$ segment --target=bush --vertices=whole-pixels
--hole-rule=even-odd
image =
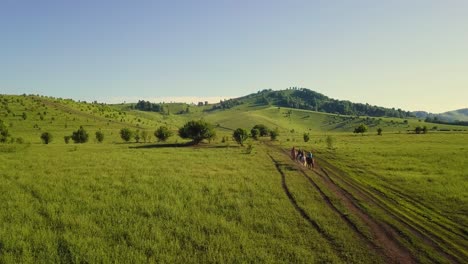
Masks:
[[[2,122],[4,121],[0,120],[0,143],[6,143],[8,139],[8,138],[10,135],[8,131],[7,126]]]
[[[331,136],[327,136],[326,138],[327,148],[330,149],[334,149],[335,139]]]
[[[255,128],[252,128],[251,131],[251,135],[253,139],[257,140],[260,134],[260,133],[259,129]]]
[[[89,135],[81,125],[80,128],[76,131],[73,132],[71,137],[74,142],[77,143],[85,143],[88,141]]]
[[[304,142],[308,142],[310,139],[310,137],[309,133],[304,133],[303,138]]]
[[[136,130],[134,136],[135,139],[138,144],[140,140],[141,139],[140,135],[140,131],[138,130]]]
[[[272,130],[268,133],[270,134],[270,138],[272,141],[276,140],[279,135],[279,133],[278,129],[274,129],[276,130]]]
[[[66,144],[69,144],[69,142],[71,138],[71,136],[64,136],[64,140]]]
[[[243,146],[244,141],[248,139],[248,133],[245,129],[239,128],[233,132],[233,137],[237,143]]]
[[[49,144],[52,140],[52,138],[53,138],[51,133],[47,132],[43,132],[40,137],[43,143],[45,144]]]
[[[174,133],[165,126],[160,126],[154,133],[155,137],[157,138],[159,142],[164,142],[168,140],[173,134]]]
[[[419,126],[417,126],[414,131],[415,131],[416,134],[420,134],[422,132],[423,128]]]
[[[120,131],[120,135],[123,141],[124,140],[125,142],[129,142],[133,137],[133,131],[132,131],[128,128],[122,128]]]
[[[359,126],[354,129],[354,133],[359,133],[363,134],[363,133],[367,132],[368,128],[366,125],[362,124],[359,125]]]
[[[143,130],[141,134],[141,136],[144,142],[147,143],[145,142],[149,141],[149,135],[148,131],[144,130]]]
[[[383,132],[382,128],[378,128],[377,131],[378,135],[382,135],[382,130]]]
[[[260,133],[260,136],[268,136],[269,134],[269,130],[265,125],[261,124],[258,124],[254,126],[253,129],[258,129]]]
[[[104,139],[104,133],[100,130],[98,131],[96,131],[95,136],[96,136],[96,140],[100,143],[102,143]]]
[[[19,144],[23,144],[24,143],[24,139],[22,137],[18,137],[17,139],[16,137],[16,143]]]
[[[216,133],[213,126],[202,120],[195,121],[193,120],[188,122],[184,125],[184,126],[180,128],[178,132],[180,137],[186,139],[192,139],[194,144],[199,144],[202,140],[206,139],[211,140],[216,137]]]

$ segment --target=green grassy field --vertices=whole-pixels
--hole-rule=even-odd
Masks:
[[[241,105],[228,110],[206,111],[210,106],[194,107],[186,114],[159,114],[132,110],[126,105],[105,105],[34,96],[0,96],[0,118],[7,126],[13,138],[22,137],[26,143],[0,144],[0,263],[101,262],[220,263],[375,263],[402,262],[401,255],[410,254],[409,260],[420,263],[447,262],[462,262],[468,255],[468,192],[468,135],[464,127],[430,124],[414,119],[351,117],[267,106]],[[218,136],[211,144],[204,143],[200,146],[173,147],[184,140],[174,135],[168,145],[149,143],[122,143],[118,131],[124,127],[151,133],[160,125],[165,125],[175,132],[186,120],[202,118],[216,125]],[[254,148],[248,155],[246,147],[240,147],[231,139],[232,129],[240,127],[249,129],[259,122],[281,132],[277,142],[264,138],[259,141],[248,140]],[[293,146],[314,150],[320,169],[306,170],[289,159],[287,151]],[[91,135],[87,144],[65,144],[63,138],[82,125]],[[370,131],[363,136],[350,133],[360,123],[367,123]],[[50,145],[41,144],[39,136],[44,131],[52,132],[54,139]],[[418,135],[406,132],[419,125],[428,127],[430,133]],[[105,133],[104,143],[100,144],[94,140],[94,132],[99,130]],[[392,234],[389,242],[379,238],[379,232],[385,235]],[[302,133],[310,133],[311,140],[305,144]],[[171,112],[187,106],[174,103]],[[377,127],[383,127],[383,136],[376,136]],[[333,139],[332,150],[327,144],[327,135]],[[400,255],[391,253],[394,248]]]

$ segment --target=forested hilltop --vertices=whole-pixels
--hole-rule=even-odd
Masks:
[[[270,89],[257,92],[243,98],[255,98],[255,102],[258,104],[270,104],[278,106],[317,111],[330,113],[347,115],[368,116],[380,117],[383,116],[405,118],[414,116],[411,112],[400,109],[381,107],[367,104],[357,103],[353,103],[349,101],[332,99],[320,93],[305,88],[292,87],[285,90],[274,91]]]

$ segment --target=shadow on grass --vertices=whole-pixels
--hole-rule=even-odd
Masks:
[[[226,148],[239,148],[239,146],[235,145],[213,145],[205,143],[202,143],[196,144],[193,142],[187,142],[185,143],[171,143],[153,144],[138,146],[131,146],[128,148],[137,149],[141,149],[162,148],[176,148],[183,147],[202,148],[211,148],[215,149]]]

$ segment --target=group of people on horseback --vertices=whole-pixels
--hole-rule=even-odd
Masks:
[[[315,168],[315,160],[311,151],[308,151],[300,149],[296,150],[296,149],[294,146],[291,150],[291,158],[296,161],[305,166],[308,168]]]

